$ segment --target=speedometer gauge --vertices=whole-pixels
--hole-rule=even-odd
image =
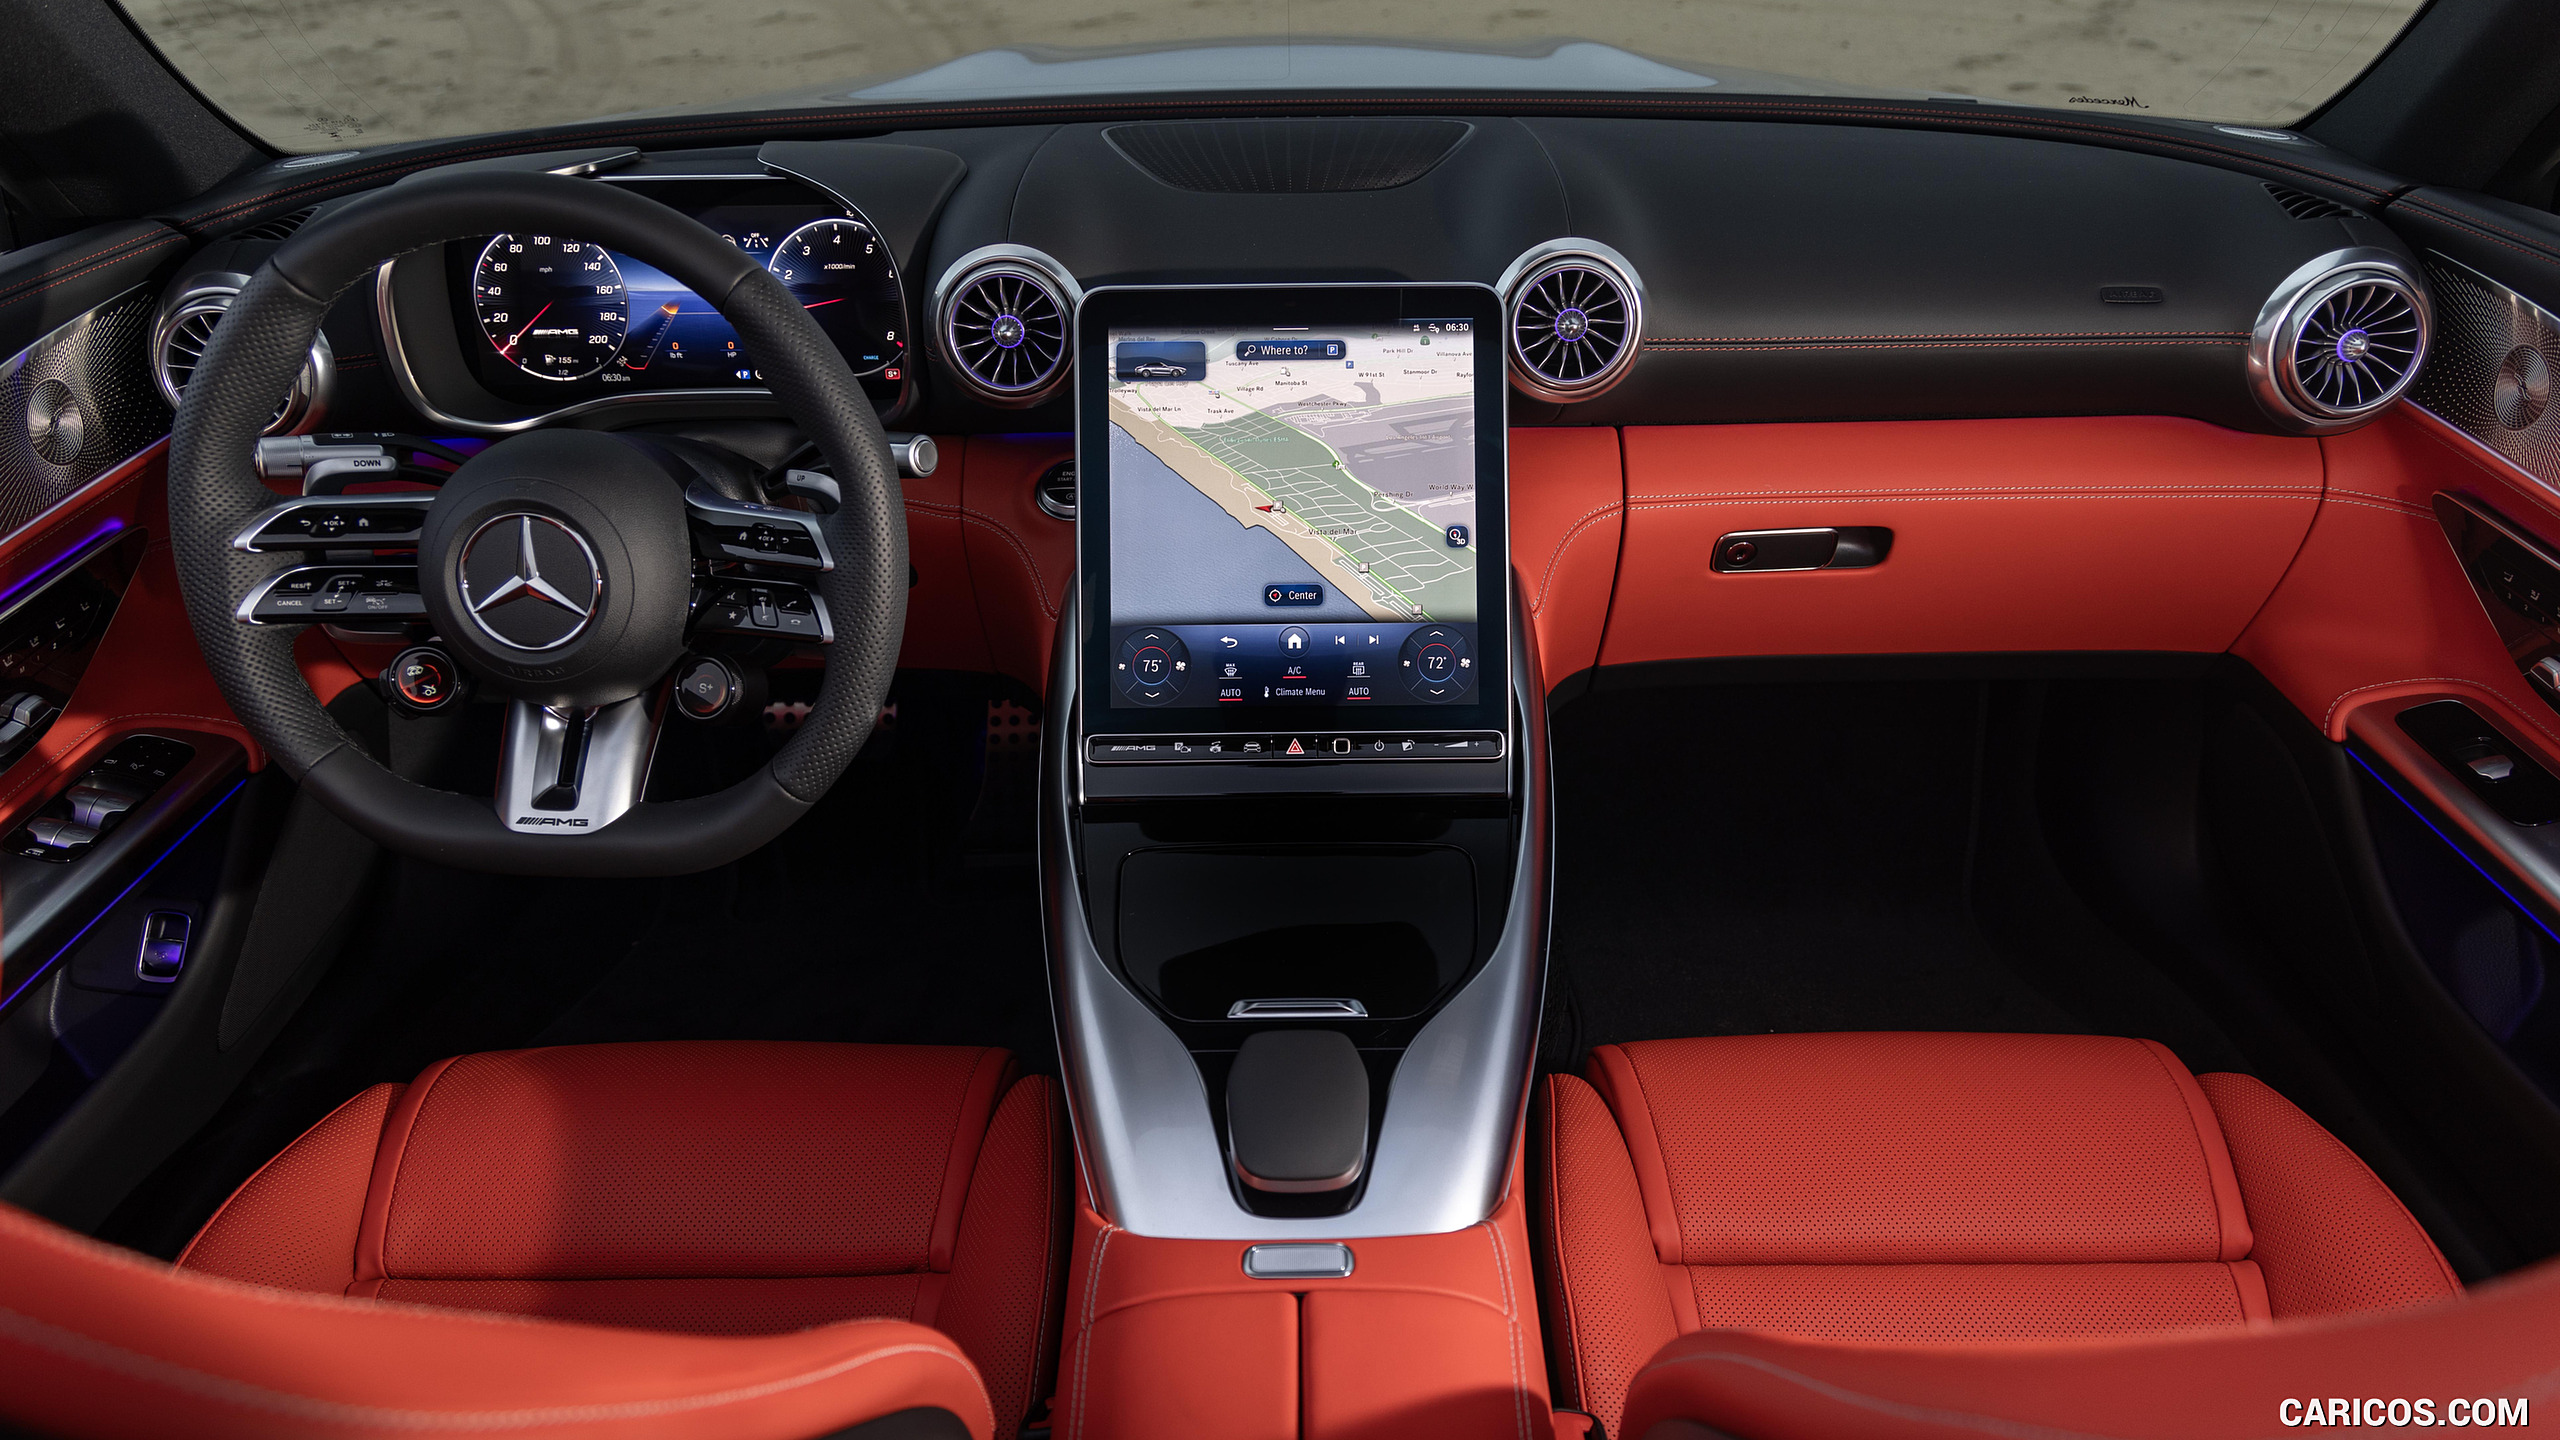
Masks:
[[[500,234],[487,243],[473,268],[472,291],[476,313],[484,334],[499,356],[531,376],[567,382],[596,374],[617,354],[625,339],[628,318],[623,275],[611,256],[599,246],[553,236]]]
[[[767,269],[788,288],[841,351],[855,375],[870,375],[901,363],[907,346],[898,278],[886,247],[870,227],[857,219],[833,217],[812,221],[793,230],[774,248]]]

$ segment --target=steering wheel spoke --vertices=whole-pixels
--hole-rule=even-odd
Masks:
[[[576,834],[608,825],[639,804],[645,789],[664,710],[648,694],[594,707],[548,707],[521,700],[510,702],[503,738],[496,801],[502,821],[511,832],[539,835]]]

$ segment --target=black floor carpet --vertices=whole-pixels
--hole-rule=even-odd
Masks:
[[[2246,1067],[2222,1032],[2135,948],[2083,905],[2051,855],[2038,781],[2047,739],[2047,686],[2031,682],[1866,682],[1602,690],[1570,704],[1556,717],[1558,878],[1545,1064],[1570,1068],[1596,1043],[1679,1036],[1879,1029],[2135,1034],[2163,1041],[2197,1070]]]
[[[1021,817],[983,815],[979,803],[1027,806],[1031,787],[986,770],[984,686],[962,677],[901,677],[894,724],[874,738],[836,789],[779,840],[739,862],[703,874],[658,880],[584,881],[462,873],[403,859],[385,862],[366,924],[301,1013],[211,1125],[119,1208],[103,1238],[171,1256],[241,1179],[337,1104],[373,1082],[404,1081],[444,1055],[537,1045],[637,1040],[751,1038],[1007,1046],[1032,1070],[1055,1072],[1035,873],[1027,850],[981,848],[986,835],[1029,836]],[[661,768],[710,761],[662,752]]]

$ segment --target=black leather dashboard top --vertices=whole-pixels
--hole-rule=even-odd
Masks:
[[[1374,137],[1382,122],[1353,114],[1190,120],[1133,113],[1093,120],[887,131],[843,140],[797,138],[710,151],[651,151],[639,164],[692,160],[778,167],[862,190],[866,176],[887,176],[892,194],[847,194],[889,232],[919,326],[935,280],[959,255],[995,243],[1030,246],[1056,256],[1084,285],[1229,281],[1495,280],[1522,250],[1580,235],[1622,251],[1641,275],[1648,307],[1643,352],[1624,384],[1578,406],[1515,398],[1523,423],[1612,424],[2154,413],[2274,429],[2252,398],[2244,370],[2250,327],[2286,275],[2319,255],[2361,244],[2411,251],[2370,207],[2389,202],[2388,182],[2308,142],[2265,146],[2214,136],[2210,126],[2148,131],[1986,111],[1967,129],[1961,116],[1896,114],[1860,124],[1854,105],[1816,115],[1397,112],[1456,143],[1410,175],[1359,158],[1299,177],[1293,189],[1151,174],[1198,144],[1201,125],[1292,125],[1336,161]],[[935,361],[896,424],[955,433],[1071,428],[1064,399],[1024,412],[980,406]],[[219,206],[231,216],[265,214],[267,202],[237,196]],[[1357,190],[1324,177],[1379,174],[1398,182]],[[363,356],[379,349],[369,335],[332,340]],[[364,417],[384,428],[410,428],[397,413]]]

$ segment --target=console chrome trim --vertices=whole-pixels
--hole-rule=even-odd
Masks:
[[[1289,1020],[1334,1021],[1369,1018],[1369,1013],[1364,1003],[1356,999],[1342,998],[1265,998],[1261,999],[1241,999],[1232,1003],[1225,1015],[1226,1019],[1257,1021]]]
[[[660,711],[649,695],[640,695],[581,713],[567,713],[521,700],[510,701],[495,799],[502,824],[518,834],[571,837],[603,828],[637,806],[645,789],[659,728]],[[535,810],[535,798],[551,787],[544,774],[557,775],[564,746],[575,723],[585,725],[584,748],[577,767],[573,806],[565,809]]]
[[[1523,820],[1501,936],[1483,967],[1423,1027],[1396,1067],[1362,1199],[1342,1215],[1306,1219],[1256,1216],[1237,1204],[1197,1064],[1179,1039],[1100,957],[1085,915],[1074,825],[1080,743],[1075,734],[1082,621],[1073,591],[1059,620],[1043,746],[1042,809],[1038,840],[1053,1007],[1074,1135],[1101,1214],[1131,1233],[1171,1238],[1320,1240],[1454,1232],[1483,1221],[1502,1196],[1529,1094],[1544,979],[1552,873],[1545,709],[1531,631],[1514,582],[1511,588],[1512,680]]]
[[[1250,1245],[1243,1253],[1242,1269],[1249,1278],[1270,1279],[1343,1278],[1352,1274],[1355,1266],[1354,1254],[1349,1246],[1337,1243],[1282,1243]]]

